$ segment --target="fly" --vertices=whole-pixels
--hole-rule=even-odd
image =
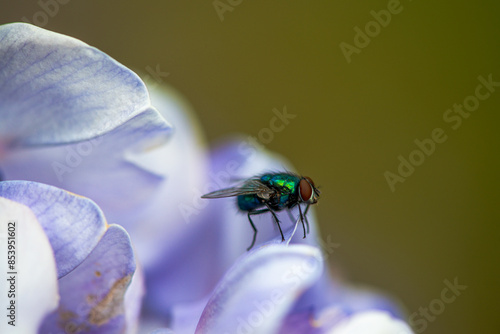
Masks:
[[[306,235],[306,227],[309,234],[309,224],[306,216],[311,204],[316,204],[319,198],[320,192],[315,186],[311,178],[305,177],[290,173],[267,173],[243,181],[240,185],[215,191],[202,196],[202,198],[214,198],[237,197],[237,204],[240,210],[248,212],[247,216],[254,233],[252,242],[248,250],[254,246],[257,234],[257,230],[250,216],[271,212],[274,220],[278,226],[283,242],[285,239],[280,224],[280,222],[275,212],[285,210],[291,215],[291,209],[298,205],[300,218],[303,228],[305,239]],[[306,207],[303,213],[300,204],[306,203]]]

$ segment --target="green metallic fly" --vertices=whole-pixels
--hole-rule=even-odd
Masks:
[[[245,180],[241,185],[233,187],[219,190],[203,195],[202,198],[214,198],[237,197],[237,203],[240,210],[248,212],[248,219],[254,231],[253,239],[248,251],[254,246],[257,234],[257,230],[251,218],[252,215],[257,215],[268,212],[272,213],[274,220],[278,226],[282,237],[282,241],[285,240],[276,211],[286,210],[291,217],[290,210],[298,205],[300,217],[304,232],[304,239],[306,236],[306,226],[309,234],[309,224],[306,215],[311,204],[316,204],[319,198],[320,192],[315,186],[311,178],[305,177],[290,173],[268,173]],[[306,203],[305,211],[303,213],[300,204]]]

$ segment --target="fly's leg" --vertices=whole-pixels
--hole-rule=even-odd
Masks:
[[[299,209],[299,213],[300,217],[304,232],[304,238],[307,236],[305,235],[310,233],[309,223],[308,220],[307,215],[308,209],[309,211],[310,204],[307,204],[306,208],[303,214],[301,211],[301,209],[300,205],[298,205]],[[287,212],[291,221],[292,221],[294,224],[296,220],[294,216],[292,215],[291,210],[287,210]],[[304,227],[304,221],[304,219],[306,224],[305,225],[306,227]],[[306,228],[307,226],[307,231],[306,233]]]
[[[305,240],[306,236],[306,228],[304,224],[304,218],[305,214],[303,214],[301,208],[300,204],[298,205],[300,217],[303,228],[304,237],[303,237]],[[308,230],[309,232],[309,224],[307,223]],[[307,222],[307,218],[306,217],[306,222]],[[308,206],[306,209],[307,210]]]
[[[265,203],[265,204],[267,207],[267,211],[270,211],[272,214],[276,223],[277,223],[278,227],[282,237],[282,242],[286,240],[285,239],[280,225],[280,222],[275,213],[269,205],[270,204]]]
[[[306,236],[306,231],[304,225],[304,221],[302,218],[303,215],[304,217],[306,222],[307,228],[307,235],[309,232],[309,225],[306,215],[305,217],[305,213],[302,215],[300,212],[300,205],[298,205],[299,207],[299,211],[302,224],[304,231],[304,239]],[[294,225],[296,221],[296,218],[292,215],[291,210],[287,210],[287,212],[290,218],[293,223]]]
[[[251,245],[247,249],[248,252],[254,245],[256,240],[257,230],[251,218],[249,217],[252,215],[256,215],[264,213],[269,211],[269,209],[262,209],[260,210],[249,211],[248,214],[248,218],[252,228],[253,228],[254,232],[253,239]]]
[[[307,233],[308,235],[310,231],[309,227],[309,223],[307,217],[307,213],[309,209],[310,205],[311,204],[307,204],[306,208],[304,212],[304,216],[306,221],[307,229]]]

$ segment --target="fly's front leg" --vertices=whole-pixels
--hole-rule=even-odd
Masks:
[[[306,208],[304,212],[304,216],[306,221],[307,229],[307,233],[308,235],[310,231],[309,227],[309,223],[307,217],[307,213],[309,209],[310,205],[311,204],[307,204]]]
[[[300,204],[298,205],[300,217],[303,228],[303,231],[304,235],[303,237],[305,240],[306,236],[306,230],[304,222],[304,214],[303,216]],[[309,226],[307,223],[308,229],[309,231]],[[306,220],[307,222],[307,217]],[[306,209],[307,211],[307,208]]]

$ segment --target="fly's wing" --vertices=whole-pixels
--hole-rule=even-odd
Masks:
[[[242,195],[256,195],[262,198],[269,198],[274,192],[274,190],[270,188],[263,183],[257,179],[250,179],[242,184],[242,185],[224,189],[218,190],[204,195],[200,198],[215,198],[234,197]]]

